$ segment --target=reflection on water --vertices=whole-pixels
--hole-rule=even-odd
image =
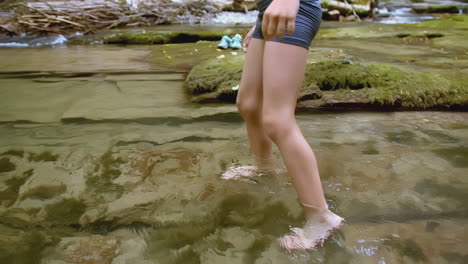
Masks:
[[[59,67],[60,61],[79,59],[74,52],[71,57],[53,58],[42,67],[50,71],[49,77],[35,64],[11,63],[17,68],[9,73],[4,63],[0,94],[0,263],[77,263],[397,263],[466,263],[468,200],[468,117],[467,113],[445,112],[343,113],[319,112],[298,114],[297,119],[316,154],[326,196],[331,209],[350,221],[316,251],[287,253],[279,248],[276,239],[304,221],[303,211],[276,149],[276,171],[248,176],[248,180],[223,179],[222,175],[232,166],[252,166],[244,125],[233,105],[197,105],[190,103],[182,88],[183,74],[163,71],[144,57],[149,52],[142,48],[123,49],[115,63],[105,61],[94,64],[92,69],[70,64],[64,73]],[[102,49],[101,57],[110,60],[119,49]],[[81,68],[93,74],[79,74]]]

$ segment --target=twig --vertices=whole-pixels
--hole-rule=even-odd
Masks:
[[[355,11],[352,5],[351,5],[346,1],[348,0],[344,0],[344,1],[348,6],[349,4],[354,16],[357,17],[358,21],[361,22],[361,20],[359,16]]]

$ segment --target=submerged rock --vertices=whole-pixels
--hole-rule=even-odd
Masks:
[[[118,249],[120,241],[115,238],[108,236],[95,235],[88,237],[77,237],[63,238],[57,247],[57,249],[65,260],[72,263],[95,264],[111,264],[113,259],[118,253],[117,249]]]

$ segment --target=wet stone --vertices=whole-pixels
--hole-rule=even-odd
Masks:
[[[89,237],[75,237],[63,238],[57,246],[57,247],[62,259],[72,263],[95,264],[111,264],[113,259],[118,254],[117,249],[119,245],[120,241],[113,237],[107,237],[98,235],[94,235]]]
[[[433,139],[434,139],[441,143],[456,143],[460,141],[460,140],[456,138],[446,134],[440,131],[436,130],[422,130],[422,132],[430,136],[432,140]]]
[[[64,199],[60,201],[53,204],[50,204],[45,207],[47,214],[47,220],[53,223],[60,225],[65,225],[78,224],[80,216],[84,213],[86,209],[86,205],[81,201],[74,199]]]
[[[468,149],[467,147],[459,146],[461,147],[445,148],[437,149],[433,151],[436,155],[450,162],[454,167],[463,168],[467,168],[468,166]]]
[[[400,263],[453,263],[444,259],[444,252],[451,252],[455,258],[463,256],[464,248],[462,244],[466,242],[466,232],[465,228],[467,223],[463,220],[452,219],[438,220],[439,226],[431,232],[425,232],[426,221],[412,221],[404,223],[397,223],[367,224],[365,225],[359,224],[353,227],[349,226],[345,226],[342,230],[344,234],[342,244],[347,250],[351,249],[353,251],[353,259],[360,263],[369,263],[373,261],[375,263],[380,260],[387,262],[396,261]],[[454,241],[455,238],[458,242]]]
[[[68,176],[68,173],[64,170],[57,168],[50,162],[47,162],[36,165],[32,176],[20,187],[19,192],[21,199],[31,198],[32,199],[49,199],[55,196],[58,196],[66,191],[66,184]]]
[[[0,161],[0,173],[4,172],[8,172],[12,171],[16,169],[16,165],[15,164],[11,162],[9,158],[1,158]]]
[[[12,156],[23,157],[25,153],[26,152],[22,150],[18,150],[13,149],[6,151],[0,154],[0,156]]]
[[[394,143],[411,146],[418,145],[420,141],[416,134],[414,132],[410,131],[403,131],[399,132],[388,132],[387,135],[387,140],[393,143]]]
[[[450,252],[442,252],[441,255],[448,263],[455,264],[459,264],[468,263],[468,256],[467,254],[463,254]]]
[[[376,155],[380,153],[376,146],[376,142],[370,141],[369,141],[365,144],[365,148],[362,151],[363,154],[372,155]]]
[[[399,240],[397,240],[390,238],[383,243],[383,244],[390,247],[394,250],[395,250],[403,257],[407,257],[417,262],[422,261],[427,261],[427,257],[426,256],[423,252],[421,248],[416,242],[411,239]]]
[[[58,155],[55,155],[50,152],[46,151],[38,154],[34,153],[30,153],[29,157],[27,158],[31,161],[36,162],[45,161],[43,162],[53,161],[57,161],[58,157]]]
[[[460,205],[464,205],[464,204],[468,203],[468,188],[458,187],[458,185],[450,184],[444,184],[437,181],[433,179],[423,179],[414,186],[414,190],[419,193],[427,197],[441,197],[451,199],[450,203],[456,202]]]
[[[14,263],[35,264],[40,259],[45,248],[55,245],[58,241],[54,235],[46,232],[34,230],[24,230],[12,228],[2,224],[0,224],[0,263]]]

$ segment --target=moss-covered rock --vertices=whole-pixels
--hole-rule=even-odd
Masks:
[[[0,263],[12,263],[33,264],[37,263],[41,259],[43,250],[48,246],[52,246],[58,242],[57,240],[40,231],[32,230],[21,230],[0,226],[1,230],[0,241]]]
[[[86,209],[86,205],[81,201],[74,199],[64,199],[54,204],[50,204],[46,206],[47,218],[48,221],[55,224],[64,225],[79,224],[79,217],[84,213]]]
[[[16,165],[15,164],[11,162],[9,158],[1,158],[0,161],[0,173],[4,172],[8,172],[12,171],[16,169]]]
[[[453,13],[457,14],[459,13],[459,9],[457,5],[417,5],[419,6],[414,6],[413,9],[416,13]]]
[[[221,96],[227,98],[231,95],[235,98],[236,92],[232,88],[239,84],[241,76],[243,60],[239,57],[235,57],[229,60],[225,59],[217,59],[205,62],[194,67],[190,72],[185,81],[185,87],[190,94],[197,95],[207,93],[216,93],[217,96]]]
[[[448,148],[436,149],[438,150],[433,150],[434,153],[440,157],[447,160],[448,161],[452,164],[452,166],[460,168],[468,168],[468,148],[466,147],[461,146],[459,147]]]
[[[397,251],[401,256],[408,257],[413,260],[417,262],[422,262],[427,261],[427,258],[424,253],[421,247],[414,240],[408,239],[403,240],[392,238],[394,237],[390,237],[385,240],[384,245],[388,246]]]
[[[55,155],[48,151],[43,152],[38,154],[36,153],[31,153],[29,156],[29,161],[39,162],[42,161],[57,161],[58,157],[58,155]]]
[[[86,179],[87,191],[91,193],[98,200],[100,200],[107,196],[108,194],[115,199],[119,198],[123,192],[123,187],[119,185],[113,183],[112,181],[118,177],[121,173],[119,166],[125,162],[119,158],[114,157],[112,151],[106,151],[100,158],[96,164],[94,168],[94,172],[89,174]]]
[[[246,33],[245,29],[239,31],[235,31],[231,29],[225,30],[218,30],[195,32],[142,32],[138,33],[126,32],[110,35],[104,38],[104,44],[157,44],[180,43],[189,43],[196,42],[202,40],[212,41],[216,41],[221,39],[223,35],[230,35],[238,33]]]
[[[8,187],[0,191],[0,204],[4,202],[6,203],[6,206],[9,206],[15,202],[18,197],[19,189],[33,173],[33,169],[29,169],[31,170],[26,171],[20,176],[15,176],[10,178],[5,181],[5,185]]]
[[[24,199],[28,198],[32,199],[36,199],[43,200],[52,198],[61,194],[65,192],[66,190],[66,186],[64,185],[52,185],[48,186],[40,186],[37,188],[33,189],[27,193],[23,194],[21,198]]]
[[[319,100],[317,106],[352,103],[353,105],[360,104],[368,104],[376,106],[390,106],[412,108],[419,108],[459,106],[466,106],[468,102],[468,88],[465,84],[467,79],[463,75],[443,76],[441,74],[417,72],[386,64],[376,63],[363,64],[346,61],[320,61],[322,62],[308,64],[305,75],[304,83],[300,96],[300,100],[308,100],[312,99]],[[217,99],[222,101],[235,102],[236,94],[242,71],[242,60],[227,60],[217,59],[200,64],[192,69],[185,82],[185,86],[189,93],[195,96],[194,101],[202,102],[211,99]]]
[[[0,155],[1,156],[12,156],[23,157],[25,153],[23,150],[18,150],[13,149],[6,151],[1,154]]]

